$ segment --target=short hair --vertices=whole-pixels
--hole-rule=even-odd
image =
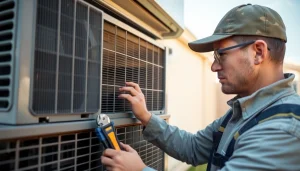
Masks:
[[[282,40],[277,38],[273,38],[260,36],[255,36],[240,35],[236,36],[233,36],[232,39],[233,40],[238,43],[241,43],[253,40],[261,40],[265,41],[267,45],[270,50],[270,60],[277,64],[282,64],[284,59],[286,47],[286,43]]]

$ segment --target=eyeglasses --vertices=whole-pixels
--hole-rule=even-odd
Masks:
[[[228,50],[240,47],[244,47],[249,45],[255,43],[255,40],[251,40],[253,41],[246,42],[232,46],[226,48],[215,50],[214,51],[214,58],[220,65],[221,61],[221,54]],[[270,51],[269,47],[268,50]]]
[[[232,46],[226,48],[215,50],[214,51],[214,58],[220,65],[221,61],[221,54],[228,50],[240,47],[244,47],[254,43],[255,42],[254,40],[252,41],[246,42]]]

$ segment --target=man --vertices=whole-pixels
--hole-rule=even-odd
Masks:
[[[132,111],[145,127],[143,134],[145,139],[158,146],[172,157],[195,166],[201,164],[209,162],[208,170],[228,170],[232,171],[243,170],[300,170],[300,111],[300,98],[291,86],[294,78],[294,74],[283,74],[283,60],[285,52],[285,44],[287,40],[284,23],[278,13],[269,8],[257,5],[246,4],[236,7],[229,11],[219,23],[213,35],[209,37],[192,42],[189,45],[192,50],[199,52],[214,51],[215,60],[211,67],[212,72],[217,72],[222,88],[222,92],[226,94],[236,94],[238,95],[227,103],[232,108],[226,114],[195,134],[189,133],[169,125],[157,116],[147,112],[144,96],[138,85],[134,83],[126,83],[127,86],[120,88],[120,91],[126,91],[130,94],[120,94],[120,98],[126,99],[132,104]],[[136,152],[129,145],[122,145],[126,151],[119,152],[111,149],[105,150],[101,159],[103,164],[107,166],[108,170],[129,170],[133,171],[150,170],[141,160]],[[185,148],[181,148],[181,144],[185,144]]]

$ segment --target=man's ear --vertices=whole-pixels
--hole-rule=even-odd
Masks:
[[[254,64],[256,65],[260,64],[268,58],[267,53],[268,55],[268,48],[266,42],[262,40],[257,40],[254,44],[255,57],[254,58]]]

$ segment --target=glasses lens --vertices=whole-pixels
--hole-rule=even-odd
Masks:
[[[220,63],[220,58],[219,54],[215,49],[214,53],[214,57],[217,62]]]

